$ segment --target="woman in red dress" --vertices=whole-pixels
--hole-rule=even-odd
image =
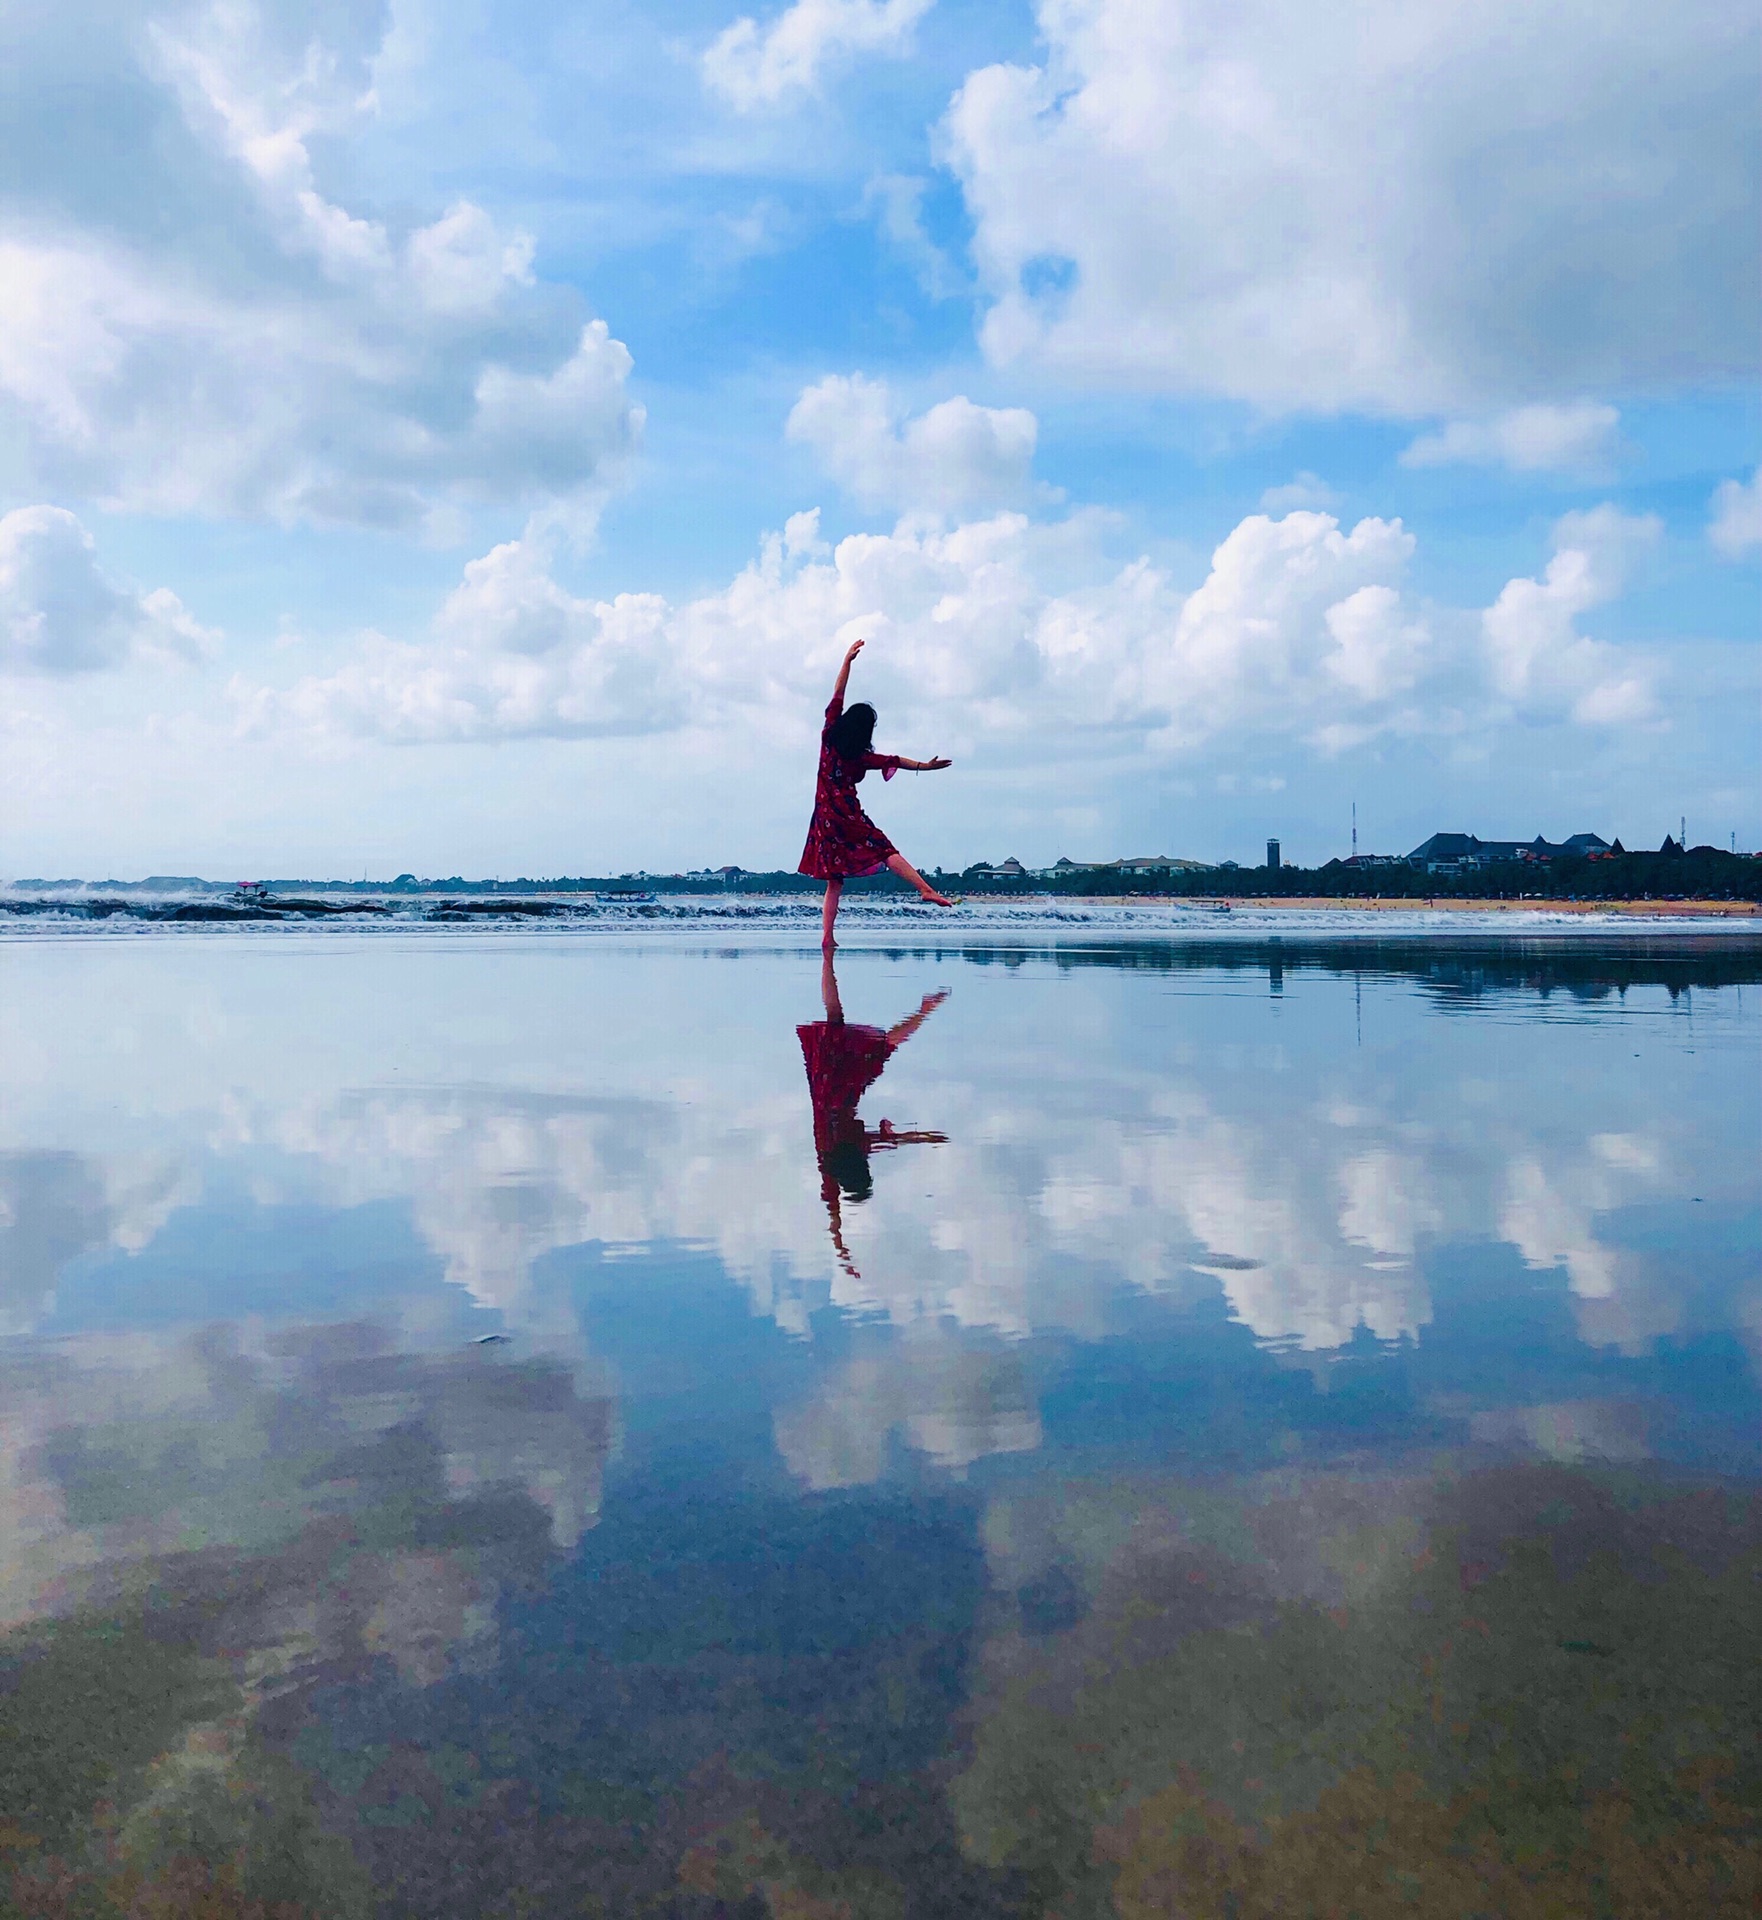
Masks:
[[[862,701],[845,710],[844,697],[852,664],[865,643],[859,638],[847,650],[829,703],[823,728],[813,817],[798,871],[827,882],[823,910],[823,949],[834,948],[833,931],[845,879],[875,873],[885,866],[913,886],[927,902],[951,907],[954,903],[931,886],[864,813],[855,790],[867,771],[879,769],[887,780],[902,768],[915,771],[941,770],[952,763],[945,757],[919,762],[896,755],[879,755],[871,750],[876,709]]]

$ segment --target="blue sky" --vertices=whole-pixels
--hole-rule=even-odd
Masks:
[[[783,6],[23,1],[0,28],[0,874],[532,872],[794,865],[804,828],[819,707],[850,637],[889,745],[956,757],[949,775],[889,786],[876,811],[922,862],[1163,852],[1245,859],[1272,832],[1301,860],[1342,851],[1354,798],[1365,845],[1399,851],[1439,826],[1521,835],[1594,828],[1652,845],[1686,813],[1694,839],[1762,841],[1758,746],[1757,25],[1741,5],[1365,4],[1343,21],[1281,0],[1224,6],[1160,0],[798,0]]]

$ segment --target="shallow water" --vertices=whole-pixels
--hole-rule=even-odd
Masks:
[[[829,983],[812,951],[697,933],[175,931],[0,941],[0,1719],[0,1866],[20,1911],[460,1914],[1079,1914],[1598,1911],[1751,1911],[1762,1822],[1762,1155],[1762,944],[1749,937],[1544,942],[1420,933],[1333,943],[1282,924],[1279,941],[1043,928],[846,951]]]

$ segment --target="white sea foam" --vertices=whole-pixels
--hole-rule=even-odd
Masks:
[[[84,934],[116,937],[229,930],[272,938],[291,932],[449,936],[519,932],[553,937],[632,932],[710,935],[739,944],[817,944],[820,925],[819,895],[470,893],[452,895],[332,894],[316,888],[269,899],[268,910],[235,911],[227,896],[204,892],[111,895],[87,888],[0,892],[0,939]],[[1762,915],[1673,912],[1667,903],[1642,911],[1538,903],[1524,906],[1367,906],[1348,901],[1313,905],[1149,898],[1117,900],[1040,896],[983,897],[943,910],[895,897],[859,894],[847,897],[838,923],[841,946],[1004,937],[1038,941],[1323,939],[1646,938],[1681,935],[1762,940]],[[203,918],[177,918],[178,909],[201,909]]]

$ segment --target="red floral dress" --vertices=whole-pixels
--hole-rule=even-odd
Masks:
[[[884,1069],[896,1048],[879,1027],[828,1020],[797,1026],[811,1097],[816,1150],[821,1159],[841,1148],[854,1145],[866,1154],[869,1144],[867,1132],[857,1113],[859,1102]]]
[[[836,753],[825,733],[843,712],[842,698],[835,695],[826,709],[813,815],[798,872],[825,880],[868,875],[878,871],[897,850],[892,843],[866,815],[857,799],[856,788],[868,770],[880,770],[889,781],[900,767],[899,756],[868,753],[853,762]]]

